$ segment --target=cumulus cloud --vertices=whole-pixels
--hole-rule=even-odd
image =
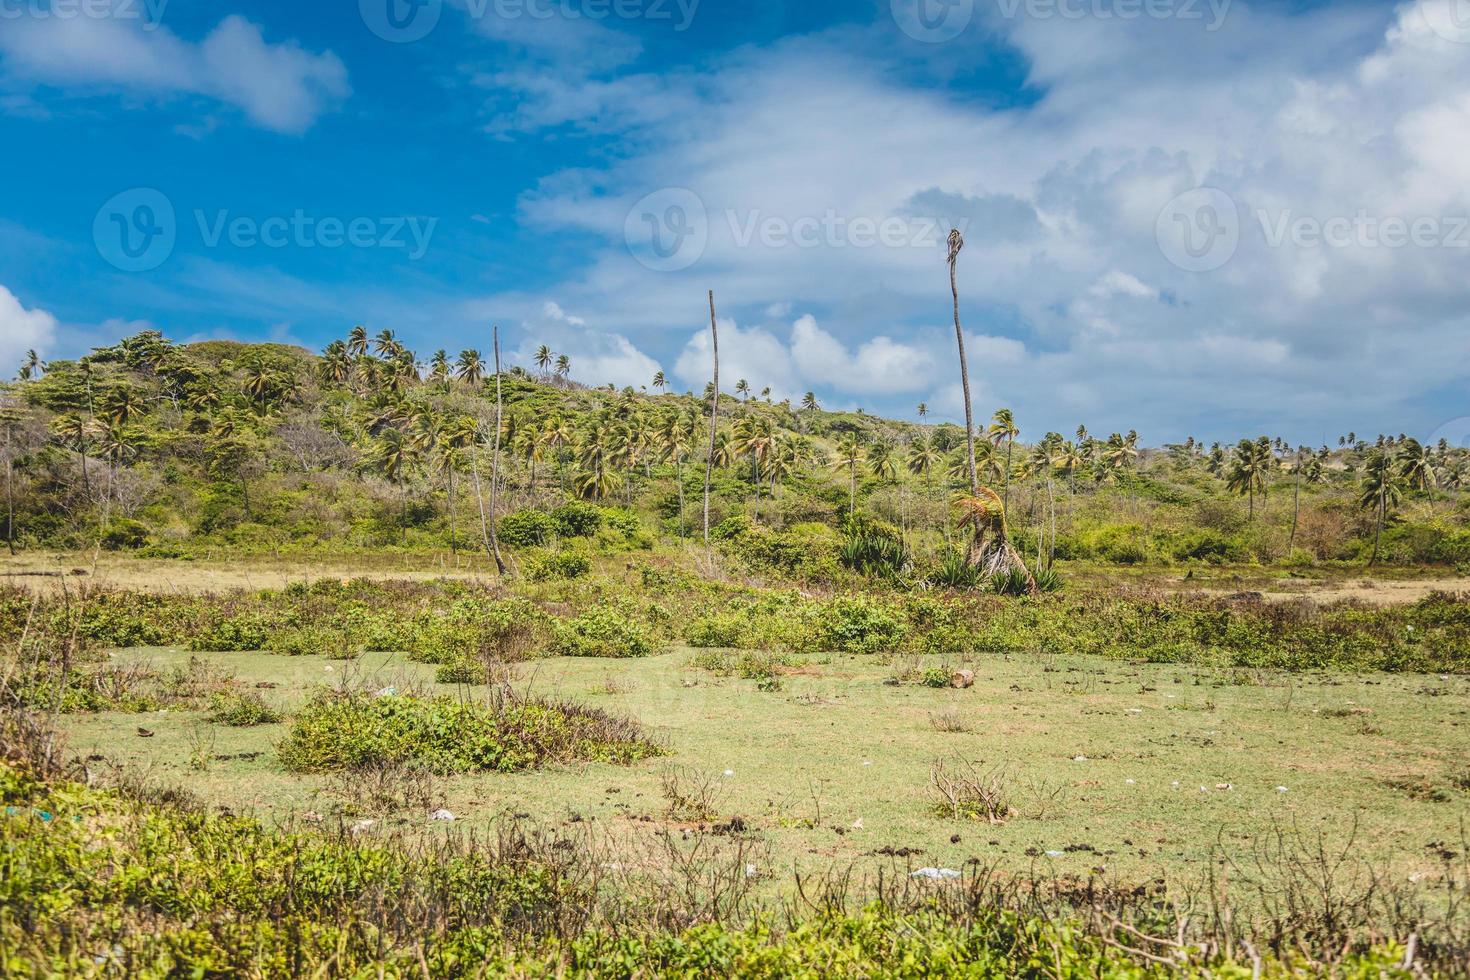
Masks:
[[[510,359],[529,370],[539,370],[534,361],[535,350],[544,343],[559,352],[566,352],[572,361],[571,377],[589,385],[598,386],[610,383],[619,388],[647,386],[661,367],[657,361],[640,350],[624,335],[597,330],[583,318],[566,312],[557,302],[547,300],[537,312],[525,318],[521,324],[522,342]]]
[[[1197,19],[1024,17],[1001,21],[931,52],[959,66],[999,38],[1026,64],[1032,101],[1004,109],[944,88],[943,78],[873,70],[896,63],[890,25],[813,34],[765,49],[736,51],[677,94],[646,91],[648,118],[693,96],[702,104],[683,127],[628,125],[630,151],[593,174],[581,169],[548,179],[521,203],[529,225],[604,234],[607,244],[580,278],[555,287],[601,324],[688,336],[699,324],[697,299],[712,280],[749,321],[778,301],[822,318],[789,346],[767,328],[733,328],[721,358],[780,390],[836,389],[861,376],[896,396],[913,392],[904,378],[953,367],[935,336],[949,316],[943,225],[963,222],[967,243],[959,264],[965,322],[992,339],[993,354],[971,364],[985,398],[1010,404],[1035,428],[1135,427],[1158,439],[1259,427],[1315,439],[1325,426],[1427,430],[1439,421],[1421,395],[1470,378],[1470,280],[1462,274],[1468,250],[1446,240],[1427,247],[1336,246],[1269,235],[1281,222],[1431,218],[1448,240],[1470,206],[1470,48],[1433,27],[1446,0],[1421,0],[1390,10],[1372,5],[1319,5],[1305,10],[1234,2],[1213,31]],[[632,203],[662,187],[690,188],[706,211],[707,245],[687,271],[653,274],[633,260],[623,239]],[[1174,265],[1159,244],[1157,222],[1171,198],[1202,185],[1223,189],[1239,214],[1239,245],[1223,267],[1201,273]],[[838,222],[812,247],[742,231],[830,218]],[[853,241],[853,221],[909,221],[898,240],[871,246]],[[679,356],[681,376],[707,377],[707,355],[696,335]]]
[[[230,15],[197,44],[183,39],[164,27],[124,17],[34,17],[8,20],[0,38],[0,54],[8,85],[43,84],[82,94],[122,92],[153,97],[202,96],[237,108],[259,127],[286,133],[303,133],[324,113],[351,94],[346,67],[333,52],[312,53],[293,41],[269,44],[258,26],[237,15]]]
[[[37,308],[27,310],[18,298],[4,286],[0,284],[0,370],[9,372],[14,370],[28,350],[35,349],[44,357],[57,332],[58,321],[50,312]]]

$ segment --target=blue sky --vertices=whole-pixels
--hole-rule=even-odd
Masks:
[[[661,368],[680,389],[701,387],[708,372],[705,289],[717,291],[725,376],[793,398],[812,388],[827,405],[909,416],[922,400],[941,418],[960,413],[943,239],[953,223],[967,236],[958,271],[978,410],[1012,405],[1026,433],[1137,428],[1146,442],[1267,432],[1313,443],[1352,429],[1470,437],[1464,394],[1470,367],[1470,0],[1282,5],[1222,0],[899,0],[801,3],[712,0],[348,0],[314,4],[235,0],[0,0],[0,348],[7,363],[29,346],[60,358],[146,324],[179,338],[280,339],[318,347],[356,324],[394,329],[419,351],[488,346],[488,324],[499,323],[512,360],[544,341],[572,356],[575,376],[589,383],[645,384]]]

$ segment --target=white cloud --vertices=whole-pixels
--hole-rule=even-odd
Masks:
[[[0,284],[0,370],[8,375],[14,371],[28,350],[35,349],[44,357],[57,332],[58,321],[51,313],[38,308],[27,310],[16,296]]]
[[[182,95],[203,96],[239,108],[255,125],[289,134],[308,130],[316,119],[350,94],[346,68],[336,54],[308,52],[295,41],[268,44],[259,27],[237,14],[224,18],[200,43],[190,43],[161,26],[119,17],[33,17],[7,20],[0,39],[5,74],[10,83],[44,84],[83,94],[114,91],[164,98]]]
[[[1217,31],[1184,19],[1020,18],[991,25],[1025,59],[1034,103],[1002,110],[934,84],[897,82],[887,27],[810,35],[761,50],[741,49],[677,92],[645,91],[639,114],[652,119],[696,96],[701,106],[678,128],[626,120],[629,151],[597,173],[581,170],[552,177],[523,201],[522,217],[534,226],[604,234],[607,244],[583,277],[554,287],[596,321],[620,330],[694,330],[705,285],[754,314],[779,300],[844,325],[842,343],[816,329],[793,351],[761,327],[732,331],[721,358],[790,392],[815,382],[833,390],[865,371],[907,393],[903,378],[942,350],[923,339],[949,312],[941,233],[889,247],[769,245],[734,234],[751,217],[791,222],[832,212],[842,219],[930,216],[969,219],[959,269],[965,324],[999,340],[1024,341],[971,365],[988,398],[1014,405],[1025,423],[1070,431],[1083,411],[1093,428],[1152,429],[1158,438],[1265,425],[1313,436],[1322,425],[1405,430],[1433,421],[1421,395],[1470,378],[1470,287],[1463,248],[1269,245],[1258,217],[1440,217],[1470,214],[1470,49],[1427,28],[1424,0],[1387,11],[1371,4],[1323,5],[1300,11],[1235,2]],[[709,245],[692,269],[653,274],[631,259],[622,237],[631,203],[666,185],[696,191],[708,212]],[[1171,197],[1203,184],[1224,189],[1237,203],[1243,235],[1233,259],[1214,273],[1192,273],[1169,264],[1155,238],[1155,222]],[[696,338],[679,358],[681,376],[707,377],[707,354]],[[959,64],[978,53],[958,40],[931,53]]]
[[[537,314],[527,317],[521,324],[522,342],[510,359],[531,371],[539,370],[534,361],[534,351],[544,343],[557,352],[565,352],[571,360],[571,377],[594,387],[610,383],[619,388],[630,386],[637,388],[647,386],[661,368],[658,362],[640,350],[624,335],[597,330],[581,317],[569,314],[555,301],[546,301]]]
[[[792,330],[792,353],[798,369],[807,380],[845,392],[874,394],[878,395],[920,391],[931,383],[935,362],[928,352],[917,347],[897,342],[886,336],[879,336],[860,344],[855,352],[851,352],[835,337],[818,326],[814,317],[807,315],[795,321]]]

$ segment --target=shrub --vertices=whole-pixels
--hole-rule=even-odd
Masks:
[[[279,630],[271,635],[264,646],[267,651],[292,656],[322,655],[332,659],[342,660],[355,658],[362,652],[361,648],[346,631],[324,626],[305,626]]]
[[[271,637],[273,624],[264,616],[259,614],[241,614],[229,617],[200,629],[190,641],[190,649],[201,652],[256,651],[263,649]]]
[[[907,550],[900,538],[874,533],[861,533],[850,536],[839,551],[839,559],[844,566],[865,575],[889,578],[900,575],[910,563]]]
[[[560,656],[624,658],[643,657],[654,653],[654,646],[645,629],[612,609],[597,608],[574,619],[556,622],[552,650]]]
[[[404,648],[414,660],[427,663],[450,664],[465,661],[488,661],[517,662],[534,656],[547,637],[549,618],[534,604],[522,598],[492,599],[466,597],[457,601],[441,615],[417,622]]]
[[[932,585],[944,588],[963,590],[974,589],[980,584],[982,576],[980,570],[970,564],[962,553],[951,550],[942,555],[937,565],[930,570],[927,579]]]
[[[499,520],[497,527],[498,541],[513,547],[544,546],[556,532],[556,523],[550,515],[540,510],[524,509],[506,515]]]
[[[698,648],[733,648],[739,646],[743,627],[742,622],[734,616],[724,614],[720,615],[699,617],[690,621],[684,631],[684,640],[691,646]]]
[[[113,520],[100,539],[101,546],[108,550],[129,550],[141,548],[147,543],[149,530],[147,526],[135,520],[119,518]]]
[[[857,653],[873,653],[897,649],[907,631],[907,626],[900,614],[889,606],[867,596],[854,595],[837,597],[814,608],[813,640],[820,649]]]
[[[636,723],[576,705],[504,696],[482,703],[448,697],[384,696],[322,691],[303,708],[279,750],[283,764],[293,772],[332,772],[385,763],[417,763],[439,774],[479,771],[517,772],[553,761],[592,760],[626,765],[661,753]]]
[[[251,691],[245,692],[218,692],[212,696],[210,719],[217,723],[233,727],[249,727],[257,725],[274,723],[281,720],[280,715],[266,704],[259,693]]]
[[[590,560],[584,555],[577,552],[564,551],[528,556],[524,565],[524,574],[529,581],[569,580],[579,578],[588,574],[591,568]]]
[[[603,512],[598,508],[589,504],[574,501],[563,505],[552,511],[550,515],[556,534],[565,538],[591,537],[603,523]]]

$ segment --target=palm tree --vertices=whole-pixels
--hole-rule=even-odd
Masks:
[[[1257,440],[1242,439],[1235,449],[1227,482],[1228,489],[1238,494],[1247,495],[1249,500],[1249,521],[1254,519],[1254,500],[1256,495],[1267,496],[1266,476],[1275,462],[1269,442],[1264,436]]]
[[[382,431],[368,458],[368,465],[398,487],[402,498],[402,509],[401,526],[402,540],[406,544],[408,497],[405,488],[405,481],[410,472],[417,466],[418,457],[414,444],[400,428],[388,427]]]
[[[929,413],[929,409],[926,402],[920,402],[917,407],[917,412],[920,418],[922,419],[926,418]]]
[[[1369,562],[1370,567],[1377,561],[1382,533],[1389,510],[1400,502],[1402,493],[1399,483],[1399,474],[1392,457],[1385,450],[1375,447],[1368,450],[1364,460],[1363,475],[1358,503],[1361,509],[1373,511],[1376,519],[1376,526],[1373,550]]]
[[[479,351],[472,349],[466,349],[460,352],[456,361],[456,373],[459,378],[471,386],[478,385],[484,376],[484,364]]]
[[[760,397],[765,400],[769,404],[771,401],[771,395],[772,389],[768,386],[766,386],[762,389]]]
[[[145,406],[141,396],[136,389],[129,385],[123,385],[109,391],[103,398],[101,407],[103,416],[119,425],[125,425],[144,411]]]
[[[742,396],[745,402],[749,402],[751,389],[749,383],[746,379],[742,378],[737,381],[735,388],[736,393]]]
[[[318,369],[318,375],[326,383],[338,385],[346,383],[352,375],[352,366],[347,347],[341,340],[334,340],[324,349],[322,360]]]
[[[867,448],[867,460],[869,467],[875,476],[882,480],[888,481],[896,479],[898,474],[898,463],[895,450],[891,443],[880,439]]]
[[[555,364],[555,373],[560,377],[564,379],[568,378],[570,373],[571,363],[569,356],[564,353],[557,356]]]
[[[965,411],[968,473],[972,497],[978,494],[980,486],[976,469],[973,415],[967,363],[960,320],[957,287],[957,258],[964,245],[963,237],[959,229],[952,229],[948,237],[948,261],[953,304],[953,313]]]
[[[719,431],[718,422],[719,398],[719,360],[717,322],[714,296],[712,288],[708,293],[713,367],[712,379],[710,383],[707,396],[711,404],[710,423],[710,441],[706,464],[703,492],[703,543],[707,548],[709,544],[711,484]]]
[[[657,371],[652,380],[652,386],[660,391],[667,386],[667,381],[663,370]]]
[[[384,329],[375,337],[373,345],[374,352],[380,356],[396,355],[401,350],[401,346],[395,338],[394,332],[389,329]]]
[[[835,464],[838,468],[846,467],[849,473],[850,483],[850,500],[849,519],[853,518],[855,514],[856,480],[857,467],[864,460],[864,449],[862,441],[855,432],[847,432],[837,441]]]
[[[91,425],[78,413],[71,413],[55,420],[51,425],[52,432],[62,444],[76,452],[80,459],[82,471],[84,493],[90,498],[90,491],[87,464],[91,435]]]
[[[679,507],[679,529],[681,539],[685,533],[684,519],[685,499],[685,491],[683,475],[683,464],[691,448],[695,427],[695,420],[693,416],[675,412],[667,417],[657,437],[659,447],[665,457],[674,463]]]
[[[356,357],[366,355],[368,348],[367,330],[361,325],[356,325],[349,331],[346,347],[349,353]]]
[[[450,375],[451,367],[447,351],[441,348],[434,353],[430,360],[431,371],[429,379],[447,388],[447,383]]]
[[[29,381],[43,369],[43,365],[35,349],[29,349],[26,354],[18,373],[19,381]]]
[[[1434,450],[1421,444],[1417,439],[1407,438],[1403,443],[1398,455],[1399,471],[1404,483],[1411,489],[1428,494],[1430,507],[1432,514],[1434,501],[1433,492],[1438,484],[1438,463]]]
[[[544,376],[548,374],[556,356],[549,346],[542,344],[538,348],[534,356],[534,360]]]
[[[1019,434],[1012,411],[1007,408],[1000,408],[994,414],[988,431],[991,439],[997,445],[1003,440],[1006,444],[1004,483],[1002,498],[1003,505],[1008,507],[1009,487],[1012,469],[1011,463],[1014,440]]]
[[[801,407],[803,411],[813,412],[818,410],[819,406],[814,392],[808,390],[803,397],[801,403]]]

